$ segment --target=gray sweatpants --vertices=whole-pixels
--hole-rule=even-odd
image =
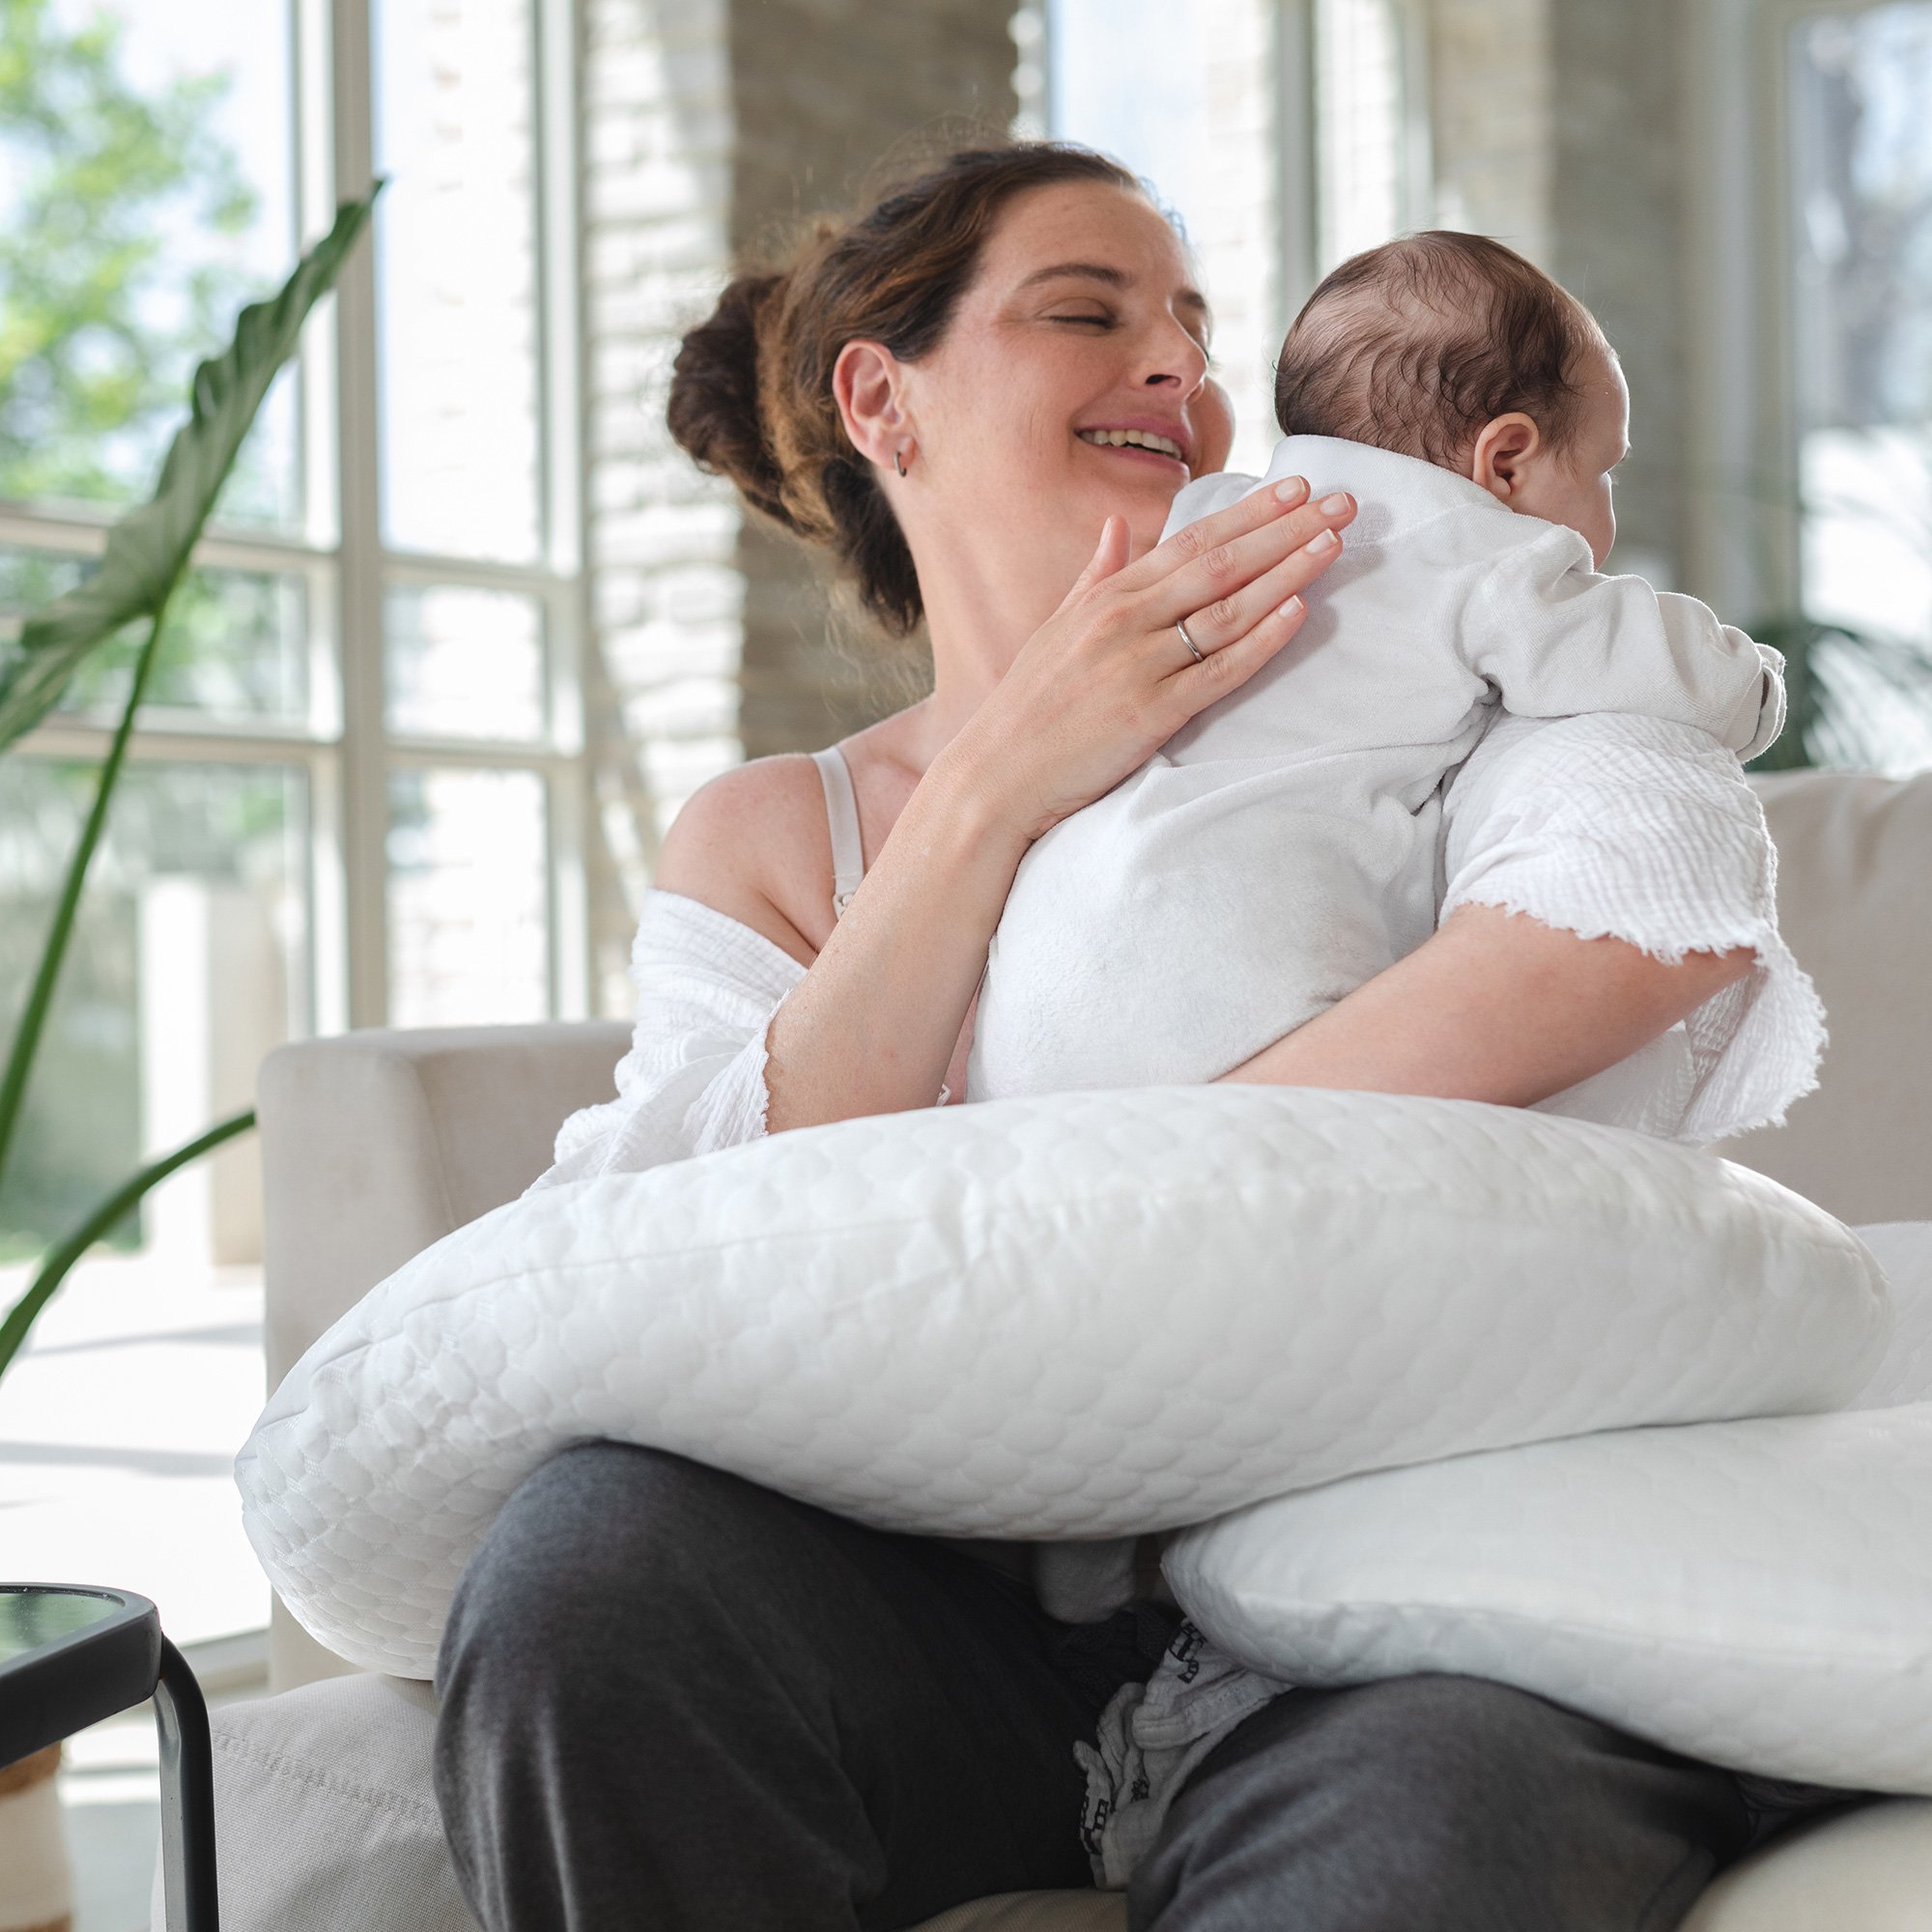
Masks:
[[[1079,1831],[1085,1781],[1073,1752],[1120,1684],[1151,1673],[1179,1613],[1146,1601],[1098,1625],[1061,1625],[990,1566],[926,1539],[880,1533],[666,1452],[594,1442],[566,1451],[526,1480],[502,1511],[463,1576],[440,1659],[435,1786],[467,1897],[486,1932],[886,1932],[987,1893],[1092,1884]],[[1345,1690],[1293,1690],[1244,1719],[1190,1776],[1126,1894],[1132,1932],[1668,1932],[1715,1872],[1795,1812],[1727,1774],[1653,1747],[1529,1694],[1470,1678],[1421,1675]]]

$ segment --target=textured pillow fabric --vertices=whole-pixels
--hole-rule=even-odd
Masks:
[[[1855,1236],[1815,1208],[1747,1171],[1624,1131],[1465,1101],[1235,1086],[1065,1094],[838,1122],[646,1172],[588,1179],[526,1196],[441,1240],[378,1288],[309,1350],[273,1398],[237,1463],[247,1530],[277,1590],[316,1637],[353,1662],[427,1676],[458,1575],[496,1509],[531,1469],[570,1439],[602,1435],[675,1450],[890,1530],[985,1537],[1105,1537],[1168,1528],[1354,1472],[1604,1428],[1833,1407],[1866,1379],[1889,1326],[1882,1278]]]
[[[1932,1224],[1867,1231],[1893,1266],[1899,1319],[1892,1345],[1859,1395],[1889,1405],[1838,1413],[1611,1432],[1364,1476],[1259,1504],[1186,1532],[1165,1549],[1162,1568],[1178,1599],[1214,1643],[1252,1668],[1303,1684],[1348,1684],[1428,1670],[1482,1676],[1537,1692],[1691,1756],[1755,1773],[1850,1788],[1932,1795]]]
[[[1888,1277],[1893,1311],[1893,1330],[1864,1381],[1842,1405],[1853,1409],[1880,1408],[1932,1398],[1932,1221],[1879,1223],[1857,1231]]]

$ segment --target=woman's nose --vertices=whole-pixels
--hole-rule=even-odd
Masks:
[[[1144,379],[1149,386],[1174,386],[1184,395],[1193,393],[1207,378],[1208,358],[1191,333],[1176,325],[1177,340],[1171,338],[1157,345],[1151,354],[1149,370]]]

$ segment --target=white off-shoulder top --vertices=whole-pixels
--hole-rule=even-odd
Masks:
[[[1442,915],[1468,901],[1496,905],[1587,936],[1617,936],[1673,963],[1689,952],[1752,946],[1758,966],[1651,1048],[1544,1106],[1700,1145],[1782,1119],[1787,1106],[1813,1087],[1825,1031],[1816,992],[1780,939],[1776,923],[1776,859],[1759,804],[1733,755],[1702,732],[1630,715],[1596,714],[1554,722],[1501,719],[1451,784],[1446,802]],[[615,1068],[616,1098],[569,1116],[555,1139],[554,1163],[532,1187],[657,1165],[753,1140],[765,1133],[765,1035],[774,1015],[806,970],[773,941],[696,899],[655,888],[646,895],[630,962],[638,1001],[633,1044]]]

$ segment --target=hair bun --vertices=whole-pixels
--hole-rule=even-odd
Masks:
[[[674,439],[701,469],[729,478],[747,503],[806,543],[824,549],[855,582],[863,605],[887,630],[904,637],[916,628],[924,610],[915,559],[875,466],[854,449],[836,392],[838,359],[853,341],[875,342],[901,363],[917,363],[937,348],[1009,199],[1047,185],[1091,184],[1139,194],[1139,184],[1119,164],[1083,148],[1049,142],[1009,142],[953,154],[848,219],[816,218],[796,235],[787,253],[729,281],[710,317],[684,336],[673,365],[666,420]]]
[[[740,273],[725,286],[711,316],[683,336],[673,366],[666,420],[674,440],[701,469],[728,477],[753,506],[793,530],[799,526],[783,502],[782,474],[764,423],[759,395],[760,339],[788,277],[782,273]]]

